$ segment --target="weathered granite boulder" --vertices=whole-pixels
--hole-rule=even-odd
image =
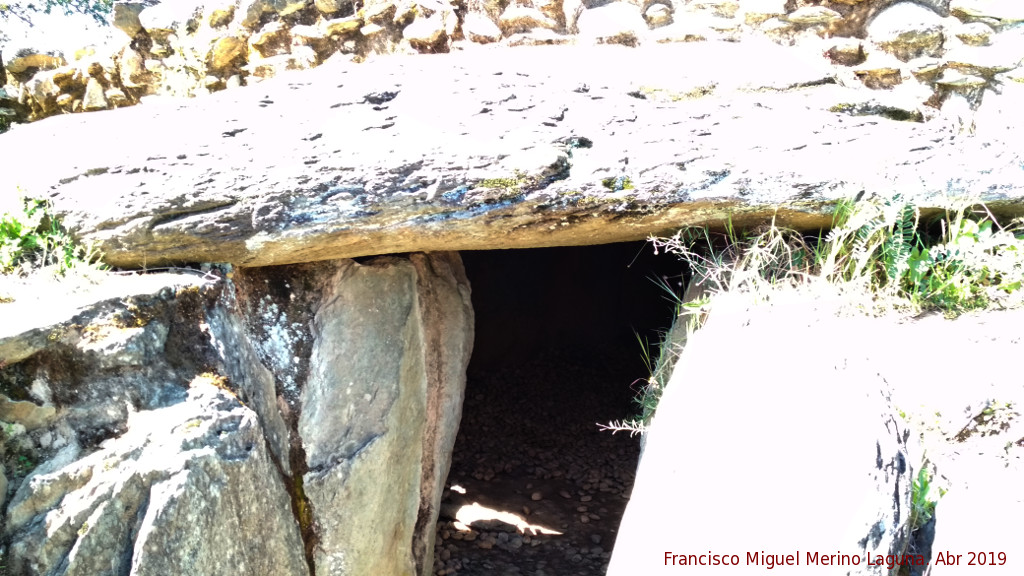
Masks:
[[[829,304],[798,296],[789,299],[774,297],[771,309],[718,298],[706,325],[688,340],[647,434],[645,451],[613,551],[608,575],[655,574],[666,570],[666,565],[694,564],[687,555],[723,554],[732,573],[761,574],[787,555],[800,554],[801,567],[812,570],[839,565],[843,574],[891,574],[879,557],[903,553],[909,532],[910,481],[916,471],[907,458],[908,430],[889,404],[890,383],[879,369],[880,350],[863,338],[870,319],[833,319]],[[795,377],[773,368],[774,363],[793,354],[793,339],[781,335],[798,337],[803,376]],[[728,360],[735,350],[742,350],[743,362]],[[832,556],[812,563],[810,554]]]
[[[979,138],[960,134],[942,122],[917,123],[848,115],[868,112],[854,88],[838,85],[833,66],[824,58],[809,61],[797,52],[765,42],[674,44],[632,49],[619,46],[552,47],[381,60],[368,67],[345,62],[322,66],[306,74],[173,107],[135,107],[91,118],[65,118],[18,128],[16,138],[0,138],[0,156],[14,166],[30,166],[44,147],[52,159],[46,171],[8,171],[0,176],[0,191],[47,195],[72,233],[100,248],[111,265],[136,266],[184,262],[225,262],[256,266],[410,251],[591,244],[639,239],[687,225],[761,221],[776,215],[780,223],[805,229],[828,225],[833,202],[864,192],[902,191],[924,206],[943,207],[951,195],[976,195],[1002,215],[1020,214],[1022,132],[1004,123]],[[154,134],[118,150],[79,146],[97,132]],[[665,76],[664,62],[685,62],[677,74]],[[441,86],[449,87],[443,98],[427,98]]]
[[[4,537],[11,542],[7,568],[15,574],[86,574],[130,572],[141,574],[178,573],[184,565],[196,574],[308,574],[298,528],[289,508],[289,496],[268,455],[256,416],[236,399],[208,382],[196,381],[185,401],[160,409],[135,413],[128,418],[126,433],[87,456],[73,443],[23,481],[6,510]]]
[[[7,567],[15,574],[63,574],[131,571],[142,574],[168,574],[187,564],[198,574],[305,574],[317,569],[336,574],[432,574],[435,523],[459,420],[474,328],[468,284],[457,253],[385,257],[360,264],[350,260],[234,271],[216,268],[201,276],[113,276],[92,289],[27,315],[53,295],[29,286],[6,294],[0,312],[13,321],[0,324],[0,431],[0,463],[15,495],[3,512]]]

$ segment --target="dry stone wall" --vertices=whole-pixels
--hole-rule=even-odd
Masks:
[[[986,92],[1000,92],[1005,84],[1024,82],[1024,12],[1014,0],[929,0],[921,2],[882,0],[826,0],[822,2],[773,0],[660,0],[603,2],[599,0],[468,1],[236,0],[163,2],[130,0],[114,4],[113,25],[124,32],[122,47],[114,53],[81,52],[73,56],[36,53],[7,55],[8,84],[0,90],[0,113],[10,120],[33,120],[60,113],[99,110],[133,105],[148,95],[196,96],[256,82],[292,70],[311,69],[330,59],[364,60],[376,55],[430,53],[477,49],[484,45],[506,46],[607,43],[634,46],[654,43],[734,41],[765,38],[835,64],[838,73],[873,90],[886,90],[883,98],[894,114],[921,121],[928,113],[903,111],[926,105],[935,110],[951,99],[963,110],[977,109]]]

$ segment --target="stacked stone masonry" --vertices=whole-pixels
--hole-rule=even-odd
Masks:
[[[196,96],[257,82],[288,71],[313,68],[332,58],[362,61],[379,55],[429,53],[531,45],[578,44],[619,44],[633,46],[653,43],[771,41],[833,64],[835,82],[883,93],[837,107],[836,112],[872,113],[902,120],[924,121],[946,108],[970,129],[970,115],[987,95],[1024,82],[1024,6],[1014,0],[923,0],[918,2],[883,0],[655,0],[603,2],[599,0],[492,0],[453,3],[449,0],[234,0],[163,2],[156,0],[115,1],[111,23],[124,33],[122,46],[112,54],[85,49],[74,55],[20,52],[6,61],[7,84],[0,89],[0,114],[18,123],[58,114],[131,106],[153,95]]]

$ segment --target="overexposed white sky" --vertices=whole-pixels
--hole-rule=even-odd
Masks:
[[[17,51],[23,48],[29,48],[41,52],[56,50],[62,51],[67,59],[72,59],[75,51],[90,45],[102,45],[110,43],[121,43],[127,41],[127,36],[115,27],[99,25],[91,16],[76,13],[66,16],[61,9],[56,8],[49,14],[35,13],[31,16],[34,26],[29,26],[15,16],[0,17],[0,49],[3,53],[5,62],[9,62]]]

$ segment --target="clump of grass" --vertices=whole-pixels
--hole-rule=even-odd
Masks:
[[[912,484],[911,496],[910,525],[912,531],[918,530],[930,521],[934,515],[936,500],[930,495],[932,484],[932,476],[926,461],[919,470]],[[939,488],[939,495],[942,496],[944,491]]]
[[[810,237],[772,224],[742,236],[730,227],[716,237],[704,229],[682,231],[671,238],[653,240],[656,245],[684,259],[712,292],[741,292],[770,294],[779,285],[807,287],[823,283],[847,292],[858,291],[874,302],[876,311],[888,311],[894,306],[918,311],[939,310],[952,314],[1012,302],[1018,305],[1024,278],[1024,237],[1015,225],[1002,229],[986,208],[975,209],[966,201],[940,219],[938,237],[932,238],[922,229],[919,209],[898,195],[887,198],[875,197],[858,202],[842,201],[835,206],[833,227],[827,234]]]
[[[764,227],[741,234],[727,221],[723,232],[711,232],[707,228],[685,229],[668,238],[651,238],[655,250],[676,254],[693,272],[691,283],[702,288],[700,300],[680,303],[677,323],[684,322],[685,339],[701,326],[718,294],[742,294],[756,301],[769,301],[784,288],[842,296],[842,311],[879,315],[894,312],[913,314],[936,309],[950,316],[978,308],[1021,306],[1024,293],[1024,238],[1017,223],[1003,229],[985,207],[964,199],[938,221],[939,234],[932,236],[922,224],[919,209],[899,195],[888,197],[870,197],[861,201],[843,200],[835,206],[832,229],[811,236],[777,226],[774,220]],[[646,386],[638,395],[640,414],[630,420],[610,423],[605,429],[644,432],[649,424],[680,352],[678,343],[663,341]],[[645,359],[650,360],[649,346],[644,348]]]
[[[59,276],[81,266],[98,267],[98,254],[92,249],[77,245],[62,227],[56,218],[51,215],[49,202],[23,197],[20,210],[0,214],[0,274],[12,274],[25,275],[42,268],[51,268]]]
[[[674,305],[676,320],[668,331],[661,334],[658,342],[654,345],[637,335],[644,363],[650,375],[647,379],[637,382],[643,382],[634,399],[637,406],[637,416],[619,421],[613,421],[599,427],[613,432],[627,431],[632,435],[644,433],[649,425],[676,363],[688,338],[700,327],[706,317],[705,306],[708,302],[707,298],[698,298],[687,302],[663,278],[655,281]]]

